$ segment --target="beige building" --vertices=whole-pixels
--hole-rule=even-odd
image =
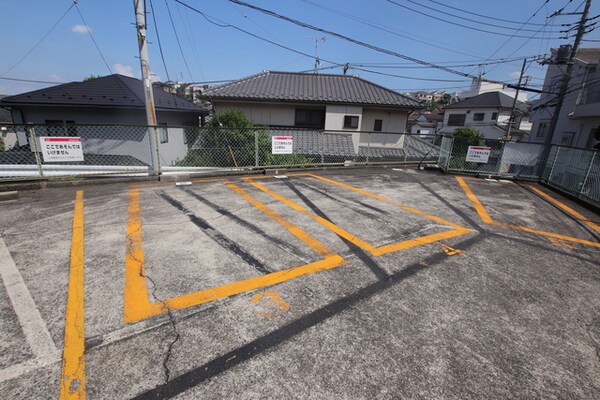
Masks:
[[[352,136],[352,140],[357,153],[360,146],[402,147],[408,114],[420,105],[416,99],[401,94],[355,76],[280,72],[265,71],[265,72],[209,89],[201,95],[202,99],[211,101],[217,111],[233,109],[242,111],[255,123],[273,127],[291,127],[312,129]]]

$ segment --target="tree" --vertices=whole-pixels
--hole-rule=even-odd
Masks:
[[[249,120],[243,112],[236,110],[228,110],[214,114],[206,125],[202,128],[185,158],[176,163],[180,166],[242,167],[256,166],[256,152],[258,148],[258,164],[262,166],[275,165],[308,164],[313,162],[310,158],[298,154],[284,155],[272,155],[271,150],[271,137],[264,127],[256,124]]]
[[[3,140],[0,136],[0,152],[4,151],[5,149],[5,145]]]
[[[445,93],[442,97],[442,101],[441,101],[443,105],[450,105],[452,101],[452,95],[448,94],[450,93]]]
[[[103,77],[99,75],[93,75],[93,74],[88,76],[83,79],[84,82],[87,81],[93,80],[99,78]]]

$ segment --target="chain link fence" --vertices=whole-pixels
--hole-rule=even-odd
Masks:
[[[560,146],[552,146],[541,180],[549,185],[581,198],[600,207],[600,157],[597,151],[585,149],[572,148]]]
[[[473,173],[483,175],[490,175],[508,178],[524,178],[540,180],[556,188],[583,199],[600,207],[600,157],[597,151],[590,149],[583,149],[554,145],[550,146],[549,151],[545,151],[545,145],[533,143],[501,141],[476,138],[460,138],[444,137],[441,143],[438,165],[447,172],[464,173]]]
[[[0,179],[67,177],[94,175],[146,175],[160,173],[193,172],[212,170],[237,170],[242,169],[293,166],[342,165],[421,162],[437,162],[441,136],[411,135],[400,133],[330,131],[307,129],[262,127],[246,128],[212,128],[208,127],[159,125],[155,127],[123,125],[76,125],[67,123],[39,125],[3,125],[0,152]]]
[[[517,178],[528,178],[535,179],[539,177],[539,167],[544,162],[544,144],[515,142],[477,138],[458,138],[444,137],[441,144],[441,153],[438,163],[444,170],[451,172],[462,172]]]

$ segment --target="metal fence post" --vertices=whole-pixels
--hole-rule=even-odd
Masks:
[[[255,141],[255,166],[258,167],[259,165],[259,145],[258,134],[258,130],[256,130],[254,131]]]
[[[586,172],[586,174],[579,192],[580,197],[582,194],[588,179],[591,172],[592,167],[594,163],[597,153],[596,150],[593,154]]]
[[[366,161],[367,165],[369,162],[370,148],[371,136],[371,132],[369,132],[367,133],[368,141],[367,146]]]
[[[403,140],[404,158],[404,163],[408,162],[407,161],[407,150],[409,146],[410,145],[406,143],[406,134],[403,134]],[[406,149],[405,147],[406,145]]]
[[[44,177],[43,172],[42,164],[39,153],[39,150],[34,127],[28,124],[27,129],[29,136],[30,147],[32,151],[33,150],[40,177]]]
[[[324,131],[321,131],[319,137],[320,156],[321,160],[321,164],[324,164],[324,152],[325,140]]]
[[[557,151],[554,158],[551,169],[548,176],[547,181],[550,182],[552,178],[552,176],[555,166],[558,155],[560,151],[560,147],[557,147]],[[543,175],[543,170],[542,173]]]

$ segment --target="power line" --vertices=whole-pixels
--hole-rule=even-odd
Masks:
[[[31,54],[50,34],[66,16],[71,10],[75,6],[74,2],[65,12],[54,24],[42,37],[26,54],[13,65],[8,69],[1,74],[4,75],[10,72]]]
[[[27,79],[13,78],[1,76],[0,79],[3,80],[13,81],[20,82],[32,83],[53,84],[63,84],[67,82],[50,81],[36,80]]]
[[[167,78],[168,81],[171,81],[168,70],[165,60],[162,47],[159,30],[155,15],[155,12],[152,0],[150,0],[151,11],[154,23],[154,26],[156,33],[158,43],[159,51],[162,61],[162,62]]]
[[[358,40],[338,33],[303,22],[277,13],[273,11],[266,9],[238,0],[227,0],[229,1],[260,12],[273,17],[289,22],[298,26],[327,34],[372,50],[406,60],[411,61],[417,64],[429,66],[434,69],[442,70],[460,76],[471,78],[478,78],[478,77],[446,67],[434,64],[387,49]],[[484,79],[488,82],[502,84],[514,88],[514,85],[499,81]],[[539,92],[540,90],[524,87],[520,89],[527,91]]]
[[[180,42],[179,38],[169,6],[167,0],[165,0],[165,4],[168,12],[169,17],[175,36],[180,52],[188,73],[190,80],[193,80],[193,78],[188,64]]]
[[[530,37],[519,35],[512,35],[505,33],[496,32],[469,26],[459,23],[451,21],[446,20],[421,11],[416,10],[407,6],[400,4],[392,0],[385,0],[388,2],[402,8],[409,10],[418,14],[423,15],[436,20],[463,28],[468,29],[499,36],[522,38],[528,38]],[[555,39],[560,39],[558,38],[552,38]]]
[[[360,17],[331,8],[308,0],[300,0],[313,6],[326,10],[334,14],[339,15],[354,21],[381,31],[419,43],[439,49],[478,58],[476,55],[465,52],[460,49],[450,49],[451,46],[438,42],[441,45],[437,45],[427,41],[418,39],[412,34],[404,34],[399,31],[379,23],[375,23]]]
[[[524,25],[524,24],[541,26],[546,24],[530,23],[529,21],[525,22],[521,22],[517,21],[503,19],[495,17],[491,17],[486,15],[480,14],[470,11],[455,7],[433,0],[427,0],[444,7],[472,15],[488,19],[493,20],[504,22]]]
[[[514,30],[514,27],[509,27],[488,22],[482,22],[482,21],[469,18],[454,14],[446,11],[442,11],[433,7],[427,7],[423,5],[412,0],[406,0],[408,2],[419,6],[442,14],[447,16],[451,16],[460,19],[471,22],[488,26],[502,28],[500,29]],[[522,31],[536,32],[534,30],[530,29],[519,29]],[[551,32],[554,33],[560,33],[558,32]]]
[[[461,80],[453,79],[446,79],[426,78],[414,77],[392,74],[376,71],[371,70],[350,65],[350,68],[355,70],[362,71],[378,75],[393,77],[406,79],[413,80],[423,81],[438,82],[467,82],[470,80],[459,79]]]
[[[103,61],[108,70],[111,75],[112,71],[105,58],[89,27],[86,22],[84,17],[79,8],[76,1],[75,0],[73,4],[74,4],[77,11],[87,31],[95,46],[95,47]]]

